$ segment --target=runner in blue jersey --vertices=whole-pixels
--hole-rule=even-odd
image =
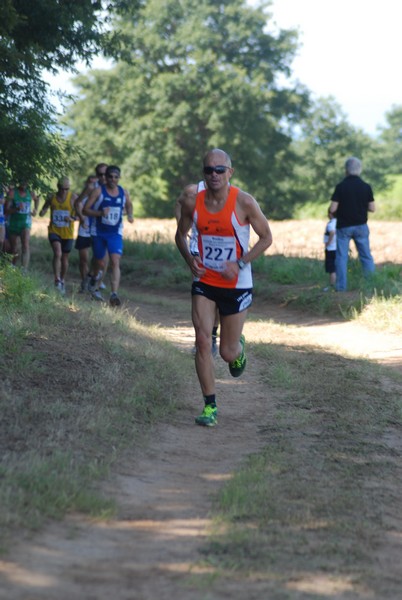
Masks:
[[[83,214],[83,208],[92,190],[106,182],[106,173],[107,163],[98,163],[95,168],[95,174],[88,177],[84,188],[75,203],[75,208],[80,220],[80,224],[75,246],[79,253],[79,268],[81,276],[81,283],[79,291],[81,293],[90,290],[90,282],[93,276],[92,273],[95,261],[93,254],[90,258],[90,251],[93,245],[93,234],[91,226],[91,219]],[[105,289],[105,285],[103,281],[109,264],[109,256],[107,252],[104,259],[105,265],[103,273],[99,273],[99,289]]]
[[[104,269],[104,259],[107,251],[109,253],[111,266],[111,293],[109,302],[111,306],[117,306],[121,304],[120,300],[117,294],[120,282],[120,260],[123,253],[123,214],[126,210],[128,222],[133,223],[133,207],[128,192],[118,184],[120,177],[120,168],[111,164],[106,170],[106,184],[96,188],[91,192],[83,210],[83,214],[95,218],[96,230],[96,235],[93,239],[93,247],[94,257],[96,262],[93,275],[96,281],[99,272]],[[99,290],[95,288],[94,293],[96,299],[101,299]]]

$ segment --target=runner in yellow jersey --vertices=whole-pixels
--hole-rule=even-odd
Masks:
[[[50,222],[48,228],[48,238],[53,251],[53,260],[52,264],[56,289],[63,294],[65,293],[65,277],[68,269],[69,259],[69,254],[72,250],[75,233],[74,225],[76,220],[74,203],[78,195],[70,191],[70,182],[67,177],[63,177],[58,181],[57,188],[57,193],[49,195],[43,207],[40,212],[40,216],[44,216],[49,208],[51,209]]]

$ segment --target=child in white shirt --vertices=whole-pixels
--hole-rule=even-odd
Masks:
[[[325,257],[325,270],[329,275],[329,286],[322,291],[328,291],[335,286],[336,278],[335,262],[336,254],[336,226],[337,220],[334,215],[328,209],[328,216],[329,220],[326,226],[324,235]]]

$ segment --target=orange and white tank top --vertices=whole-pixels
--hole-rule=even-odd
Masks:
[[[212,286],[223,288],[248,289],[252,287],[252,279],[251,264],[247,264],[244,269],[239,270],[238,276],[231,280],[223,279],[222,272],[227,261],[235,261],[240,258],[247,252],[250,238],[250,225],[240,223],[236,213],[236,204],[239,188],[230,185],[227,200],[221,211],[214,213],[209,212],[205,206],[205,198],[206,190],[201,191],[197,194],[195,208],[193,214],[193,219],[198,235],[198,250],[203,264],[207,272],[200,278],[196,280]]]

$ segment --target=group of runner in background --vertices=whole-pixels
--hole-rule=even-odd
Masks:
[[[53,253],[52,264],[55,287],[61,294],[65,294],[65,281],[69,264],[69,256],[74,246],[79,253],[80,293],[89,292],[95,300],[104,301],[101,290],[106,288],[103,279],[110,263],[110,280],[111,290],[109,300],[110,306],[117,306],[121,304],[118,292],[120,281],[120,260],[123,253],[123,215],[126,213],[128,222],[133,223],[133,206],[128,192],[119,185],[120,167],[99,163],[95,169],[95,174],[89,176],[81,193],[77,194],[72,191],[68,177],[61,177],[57,183],[57,191],[48,195],[39,213],[42,218],[50,208],[50,220],[48,228],[48,237]],[[0,250],[11,255],[12,265],[20,263],[24,273],[28,270],[30,259],[30,235],[33,217],[39,212],[39,197],[28,188],[25,182],[0,191]],[[77,236],[75,240],[75,221],[79,222]]]

